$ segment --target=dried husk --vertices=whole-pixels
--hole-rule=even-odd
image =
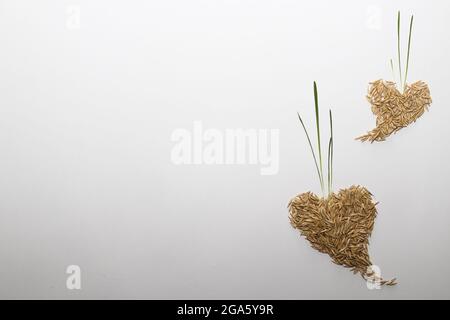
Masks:
[[[368,251],[369,238],[373,229],[377,211],[370,192],[366,188],[359,186],[353,186],[347,189],[342,189],[337,193],[333,193],[327,198],[320,198],[310,192],[299,194],[290,201],[288,205],[291,225],[300,231],[306,238],[314,249],[329,255],[334,263],[350,268],[355,273],[360,273],[364,279],[374,279],[374,274],[371,270],[372,265]],[[380,285],[396,285],[395,279],[385,280],[378,278]]]
[[[386,81],[381,79],[374,82],[370,83],[367,98],[371,106],[372,111],[376,118],[376,128],[357,138],[362,141],[383,141],[392,134],[414,122],[426,111],[432,102],[428,85],[422,81],[418,81],[410,85],[406,85],[405,89],[403,94],[398,91],[394,82]]]

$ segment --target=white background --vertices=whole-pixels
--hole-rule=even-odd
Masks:
[[[273,299],[328,298],[450,298],[450,279],[447,273],[450,260],[449,137],[450,30],[448,1],[258,1],[170,0],[166,1],[58,0],[0,0],[0,298],[230,298]],[[286,203],[296,194],[310,190],[319,192],[315,169],[295,112],[301,112],[311,129],[313,122],[312,80],[318,81],[320,102],[323,113],[332,106],[335,117],[335,183],[341,189],[357,183],[366,186],[379,202],[379,212],[370,246],[371,259],[387,278],[397,276],[399,286],[369,291],[361,277],[331,263],[328,257],[313,250],[289,223]],[[363,144],[353,139],[374,127],[375,120],[365,99],[369,81],[391,78],[388,60],[396,54],[396,10],[403,12],[403,41],[407,34],[409,13],[415,15],[409,80],[424,80],[430,85],[433,102],[429,113],[382,144]],[[257,165],[218,165],[176,166],[170,161],[171,133],[178,128],[191,128],[194,120],[199,120],[208,128],[280,129],[280,166],[278,175],[261,176]],[[66,290],[66,268],[73,263],[82,268],[82,290]],[[80,26],[73,25],[73,8],[80,11]]]

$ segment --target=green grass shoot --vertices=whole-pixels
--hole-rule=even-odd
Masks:
[[[404,76],[402,71],[401,54],[401,41],[400,37],[401,29],[401,20],[400,11],[398,11],[397,20],[397,57],[398,61],[399,81],[397,88],[402,94],[406,88],[407,83],[407,79],[409,67],[410,54],[411,44],[411,39],[413,23],[413,15],[411,16],[410,21],[408,40],[407,52],[406,61],[405,71]],[[394,64],[392,59],[390,59],[390,65],[393,75],[394,83],[396,80],[394,69]]]
[[[315,80],[313,84],[314,92],[315,113],[316,120],[317,140],[319,159],[320,164],[321,184],[322,191],[324,187],[323,177],[323,173],[322,168],[323,168],[321,144],[320,131],[320,121],[319,112],[318,97],[317,86]]]
[[[408,73],[409,63],[410,54],[411,38],[412,31],[413,21],[414,16],[412,14],[410,21],[409,35],[408,40],[407,57],[406,67],[404,80],[403,89],[404,91],[406,87],[406,81]]]
[[[397,41],[398,59],[398,64],[400,81],[400,85],[401,87],[403,83],[402,78],[401,58],[401,54],[400,37],[400,21],[401,23],[400,16],[400,11],[398,11],[397,22]]]
[[[303,128],[307,138],[314,161],[319,179],[322,193],[322,196],[325,196],[324,184],[323,173],[323,168],[321,147],[320,128],[320,116],[318,100],[317,84],[314,81],[313,85],[314,91],[315,115],[316,121],[317,143],[318,152],[319,158],[319,162],[318,160],[314,148],[307,130],[305,125],[299,113],[297,113],[300,122]],[[328,185],[327,192],[329,196],[332,192],[333,157],[333,131],[332,114],[330,109],[329,113],[330,127],[330,137],[328,147]]]
[[[330,137],[328,147],[328,194],[332,194],[332,186],[333,180],[332,182],[333,172],[333,132],[332,113],[330,108],[329,112],[330,130]]]

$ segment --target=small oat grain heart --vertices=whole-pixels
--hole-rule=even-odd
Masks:
[[[428,85],[422,80],[406,86],[403,94],[398,91],[394,82],[386,81],[380,79],[370,84],[367,98],[371,106],[372,111],[376,118],[376,128],[364,135],[356,139],[363,141],[383,141],[392,134],[414,122],[426,111],[432,102]]]

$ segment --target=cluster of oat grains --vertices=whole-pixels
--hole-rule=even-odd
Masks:
[[[364,279],[377,282],[382,285],[396,285],[396,279],[384,280],[374,270],[368,251],[369,239],[372,233],[377,212],[376,206],[371,193],[363,186],[351,186],[336,193],[332,191],[333,171],[333,127],[331,109],[329,114],[331,135],[328,144],[328,192],[325,192],[325,184],[323,168],[317,87],[314,81],[314,95],[316,122],[317,145],[315,150],[309,134],[302,119],[299,114],[299,118],[309,144],[319,178],[322,191],[321,198],[311,192],[302,193],[291,199],[288,205],[290,223],[295,228],[309,241],[312,247],[322,253],[328,254],[334,263],[349,268],[355,273],[360,274]],[[403,69],[400,47],[400,11],[397,16],[397,58],[398,76],[395,75],[393,59],[390,60],[394,81],[386,81],[381,79],[370,83],[367,97],[373,113],[376,117],[376,127],[364,135],[357,138],[362,141],[383,141],[392,134],[414,122],[427,111],[432,102],[428,85],[421,80],[408,85],[407,80],[409,65],[413,16],[410,19],[406,64]]]
[[[366,188],[359,186],[354,186],[332,194],[327,198],[320,198],[310,192],[300,194],[291,200],[288,205],[291,225],[300,231],[303,236],[309,241],[312,247],[320,252],[328,254],[334,263],[350,268],[355,273],[359,273],[366,279],[370,279],[374,276],[371,268],[372,264],[368,252],[369,239],[373,229],[377,211],[370,192]],[[389,280],[379,279],[380,284],[395,285],[395,279]]]
[[[384,141],[390,135],[416,121],[428,108],[432,101],[428,85],[422,81],[418,81],[405,87],[405,91],[402,93],[399,92],[394,82],[378,80],[370,84],[367,98],[371,106],[372,111],[376,118],[376,128],[364,135],[357,138],[362,141]]]
[[[398,75],[396,78],[393,58],[390,61],[393,77],[398,79],[398,83],[389,81],[379,80],[370,83],[367,98],[371,106],[372,111],[376,118],[376,128],[357,138],[358,140],[374,142],[375,141],[383,141],[392,134],[414,122],[426,111],[432,102],[428,85],[422,81],[418,81],[408,86],[407,81],[409,66],[411,39],[414,16],[411,16],[410,21],[407,50],[406,63],[403,74],[400,39],[400,12],[398,12],[397,19],[397,53],[398,59],[397,63],[398,71]]]

